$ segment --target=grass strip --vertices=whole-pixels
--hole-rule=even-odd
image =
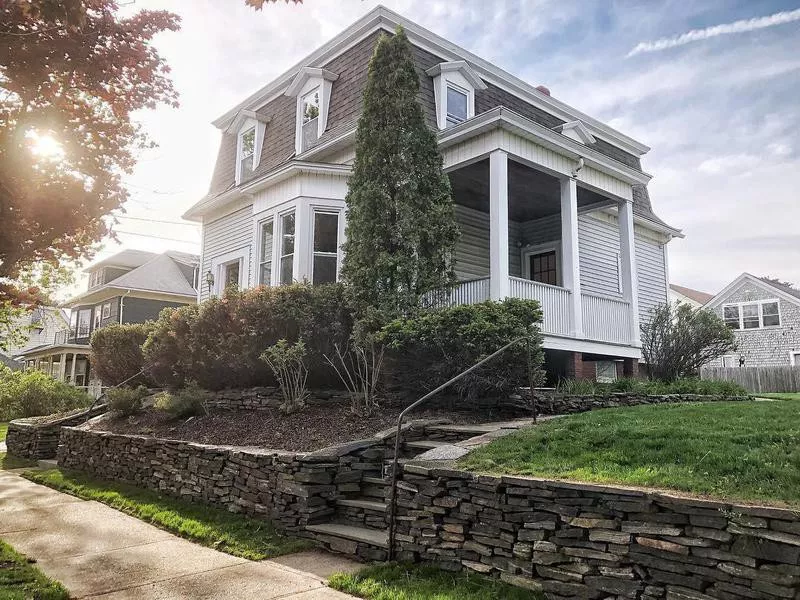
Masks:
[[[484,600],[490,598],[501,598],[505,600],[541,600],[545,597],[540,592],[514,587],[501,581],[477,574],[455,573],[440,570],[434,567],[399,564],[383,564],[368,567],[354,574],[335,574],[330,577],[328,583],[331,588],[369,600]]]
[[[34,461],[16,457],[3,452],[4,453],[0,453],[0,470],[6,470],[26,468],[35,467],[38,463]]]
[[[0,540],[0,597],[4,600],[68,600],[70,596],[67,590],[59,583],[47,577],[37,568],[32,565],[32,561],[16,551],[8,544]]]
[[[497,440],[468,454],[457,463],[460,467],[478,472],[535,476],[593,482],[615,483],[669,489],[731,500],[800,505],[800,402],[722,402],[639,406],[595,411],[557,418]]]
[[[2,422],[0,422],[0,442],[4,441],[6,437],[8,428],[8,423]]]
[[[29,480],[81,498],[100,502],[184,538],[229,554],[251,560],[261,560],[300,551],[313,547],[310,541],[280,535],[270,522],[241,515],[205,505],[191,503],[161,495],[153,491],[114,482],[96,480],[79,473],[54,469],[43,471],[32,471],[22,474]]]

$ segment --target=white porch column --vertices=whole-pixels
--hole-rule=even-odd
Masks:
[[[65,378],[66,362],[66,358],[67,354],[63,352],[60,356],[59,371],[58,380],[63,382]]]
[[[570,290],[570,309],[571,337],[583,338],[582,304],[579,259],[578,230],[577,195],[576,179],[571,178],[560,179],[561,193],[561,220],[562,230],[561,235],[562,273],[562,286]]]
[[[622,290],[623,298],[630,303],[631,317],[631,328],[630,337],[632,345],[640,347],[640,331],[638,297],[638,279],[635,261],[635,246],[632,202],[623,202],[618,206],[619,225]]]
[[[495,150],[490,155],[489,191],[490,201],[490,299],[495,300],[501,300],[509,296],[509,243],[508,220],[508,174],[507,155],[505,151]]]
[[[77,353],[72,353],[71,376],[70,382],[74,387],[75,383],[76,368],[77,358]]]

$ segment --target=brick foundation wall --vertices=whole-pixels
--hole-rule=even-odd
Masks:
[[[624,598],[680,600],[697,600],[746,598],[769,599],[800,598],[800,519],[795,511],[775,508],[744,506],[599,485],[584,485],[525,478],[481,476],[459,471],[423,467],[412,464],[405,465],[402,485],[398,492],[397,550],[399,560],[432,562],[447,570],[466,570],[495,575],[515,585],[542,590],[550,598]]]

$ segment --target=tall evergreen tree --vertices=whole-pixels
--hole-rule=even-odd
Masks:
[[[426,124],[421,105],[418,101],[419,79],[413,62],[411,45],[401,27],[393,37],[381,36],[371,59],[363,101],[363,113],[358,123],[355,162],[347,196],[348,220],[342,278],[352,286],[356,299],[362,307],[375,309],[385,317],[407,314],[419,307],[425,295],[447,289],[455,280],[453,265],[454,248],[459,235],[449,181],[442,169],[443,163],[434,133]]]

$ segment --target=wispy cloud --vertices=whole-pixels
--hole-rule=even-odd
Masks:
[[[745,32],[766,28],[796,21],[800,21],[800,9],[789,11],[782,11],[769,16],[747,19],[700,29],[696,29],[676,36],[660,38],[654,41],[639,42],[626,56],[630,57],[642,53],[655,52],[719,36]]]

